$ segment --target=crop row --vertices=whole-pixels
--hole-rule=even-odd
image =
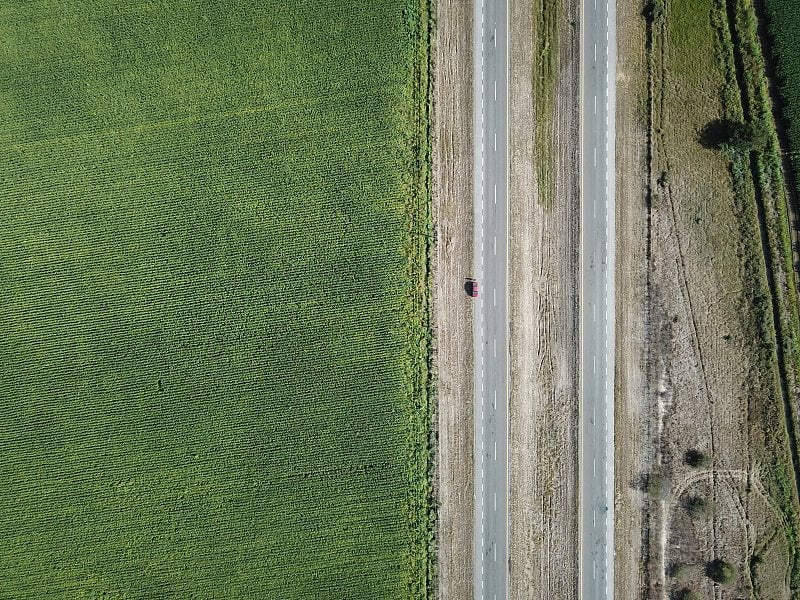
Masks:
[[[800,180],[800,46],[797,42],[797,33],[800,28],[800,4],[793,0],[765,0],[764,4],[767,14],[768,29],[772,40],[772,53],[780,91],[782,98],[782,113],[787,132],[790,155],[796,183]],[[795,191],[800,194],[800,186]]]

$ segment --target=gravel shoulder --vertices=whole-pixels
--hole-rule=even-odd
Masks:
[[[437,450],[436,487],[438,507],[437,546],[438,598],[466,600],[473,598],[474,430],[473,417],[473,318],[471,302],[464,290],[464,280],[472,275],[473,251],[473,102],[472,1],[439,0],[436,4],[436,28],[434,42],[432,139],[433,143],[433,212],[436,241],[432,263],[434,287],[434,357],[437,376]]]
[[[536,36],[542,26],[538,17],[543,5],[541,1],[511,1],[510,154],[511,167],[509,201],[510,221],[509,260],[511,381],[510,386],[510,597],[516,599],[577,599],[578,587],[577,482],[578,330],[577,311],[579,194],[578,189],[578,90],[579,80],[578,27],[578,2],[574,0],[559,3],[555,106],[552,114],[536,114],[532,93]],[[549,120],[555,161],[552,202],[544,202],[535,162],[535,119]]]

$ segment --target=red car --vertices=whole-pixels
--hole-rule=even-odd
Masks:
[[[478,293],[479,289],[477,281],[473,280],[472,282],[471,280],[471,295],[473,298],[478,297]]]

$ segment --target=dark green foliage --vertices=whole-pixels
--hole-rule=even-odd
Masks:
[[[666,0],[648,0],[643,13],[646,19],[654,25],[662,25],[666,17]]]
[[[731,564],[721,559],[716,559],[707,563],[705,570],[706,575],[713,581],[720,584],[732,584],[736,579],[736,570]]]
[[[688,449],[685,455],[685,461],[687,465],[697,468],[707,468],[710,464],[710,458],[707,454],[695,449]]]
[[[701,600],[702,597],[699,593],[688,588],[682,588],[682,589],[672,594],[672,598],[675,600]]]
[[[409,304],[408,249],[426,238],[410,235],[411,139],[419,124],[411,117],[414,79],[427,63],[409,26],[421,18],[417,4],[385,0],[107,2],[42,0],[0,3],[0,178],[0,406],[0,598],[29,599],[350,598],[359,599],[423,597],[427,579],[426,481],[427,433],[411,427],[427,423],[418,384],[408,379],[425,347],[408,333]],[[423,156],[413,173],[427,169]]]
[[[745,154],[753,150],[762,150],[769,140],[769,133],[762,121],[750,122],[744,122],[721,119],[709,123],[700,134],[700,141],[705,147],[717,148],[740,155]]]

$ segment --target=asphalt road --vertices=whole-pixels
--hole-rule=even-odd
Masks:
[[[614,129],[616,38],[614,0],[582,0],[581,37],[581,191],[580,374],[581,385],[579,451],[580,515],[580,599],[585,600],[612,600],[614,596],[614,330],[614,230],[614,172]]]
[[[508,428],[508,387],[507,232],[508,148],[507,139],[508,21],[507,0],[476,0],[474,37],[475,75],[475,275],[480,287],[479,297],[475,299],[474,339],[475,343],[475,599],[506,600],[508,576],[508,469],[507,450]]]

